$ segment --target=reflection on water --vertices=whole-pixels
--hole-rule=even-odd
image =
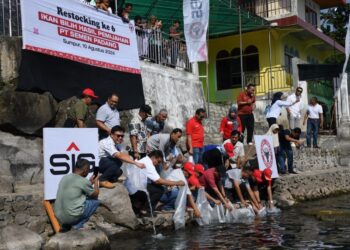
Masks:
[[[151,232],[134,234],[127,235],[128,240],[122,239],[116,239],[112,241],[112,249],[186,249],[296,249],[350,249],[350,225],[349,220],[320,220],[309,211],[326,210],[339,210],[350,213],[350,194],[338,197],[334,197],[327,200],[308,202],[284,211],[280,215],[258,219],[244,223],[212,225],[209,226],[188,228],[183,230],[163,232],[164,239],[158,240],[151,237]]]

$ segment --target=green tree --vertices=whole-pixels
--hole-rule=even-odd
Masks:
[[[350,9],[350,4],[348,4],[341,6],[328,9],[326,12],[321,13],[321,28],[324,33],[335,40],[336,41],[343,46],[345,45],[345,40],[347,29],[346,25],[347,25],[349,19]]]

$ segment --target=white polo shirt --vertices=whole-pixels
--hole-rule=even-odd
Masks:
[[[295,95],[295,93],[287,97],[287,102],[292,103],[294,103],[294,104],[289,107],[290,112],[292,117],[299,118],[301,117],[301,111],[303,108],[303,103],[300,101],[295,104],[296,100],[298,99],[300,100],[300,98]]]
[[[291,103],[287,101],[277,100],[271,107],[269,111],[266,116],[266,118],[278,118],[280,115],[283,107],[290,107],[292,103]]]
[[[99,141],[99,158],[105,157],[112,156],[116,153],[121,152],[117,149],[117,145],[116,145],[111,137],[112,136],[108,136],[108,137]]]
[[[315,106],[309,105],[308,106],[307,110],[308,118],[313,119],[320,119],[320,114],[323,114],[323,109],[321,105],[317,104]]]
[[[146,168],[140,169],[136,169],[135,172],[139,174],[136,179],[140,182],[138,185],[142,185],[140,186],[145,187],[147,186],[147,180],[148,178],[154,182],[160,179],[160,177],[156,170],[155,166],[153,164],[152,160],[147,156],[137,161],[144,164]],[[133,182],[133,178],[128,177],[125,182],[125,184],[124,184],[128,191],[130,195],[131,195],[135,194],[138,190],[138,188],[136,183]],[[139,168],[137,167],[133,165],[134,168]]]

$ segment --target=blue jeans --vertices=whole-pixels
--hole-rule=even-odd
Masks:
[[[91,199],[87,199],[85,202],[84,211],[82,216],[72,227],[75,229],[79,229],[83,227],[83,226],[95,212],[98,207],[100,203],[100,201],[99,200]]]
[[[285,165],[286,158],[287,156],[288,166],[288,172],[293,172],[293,150],[288,148],[285,148],[281,147],[278,155],[278,159],[280,170],[282,174],[286,173],[286,163]]]
[[[202,163],[202,159],[204,151],[204,148],[195,148],[194,146],[193,151],[193,156],[194,162],[195,164]]]
[[[175,202],[179,192],[179,190],[178,188],[174,188],[170,191],[166,191],[162,196],[160,200],[164,205],[163,204],[163,209],[166,210],[171,210],[175,209]]]
[[[307,142],[307,146],[310,147],[311,145],[311,135],[313,138],[313,145],[314,147],[317,146],[318,133],[319,127],[320,122],[319,119],[312,119],[308,118],[307,123],[307,132],[306,136]]]

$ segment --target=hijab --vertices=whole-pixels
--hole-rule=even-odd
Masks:
[[[239,125],[237,119],[237,108],[235,106],[231,106],[228,113],[227,118],[228,120],[232,122],[233,126],[233,130],[237,130],[237,129]],[[233,117],[230,115],[233,111],[235,114],[235,116]]]
[[[279,129],[279,125],[277,124],[272,124],[267,133],[265,134],[267,135],[271,135],[273,140],[273,146],[274,148],[279,147],[279,135],[278,133],[274,134],[273,131],[273,130],[278,129]]]

